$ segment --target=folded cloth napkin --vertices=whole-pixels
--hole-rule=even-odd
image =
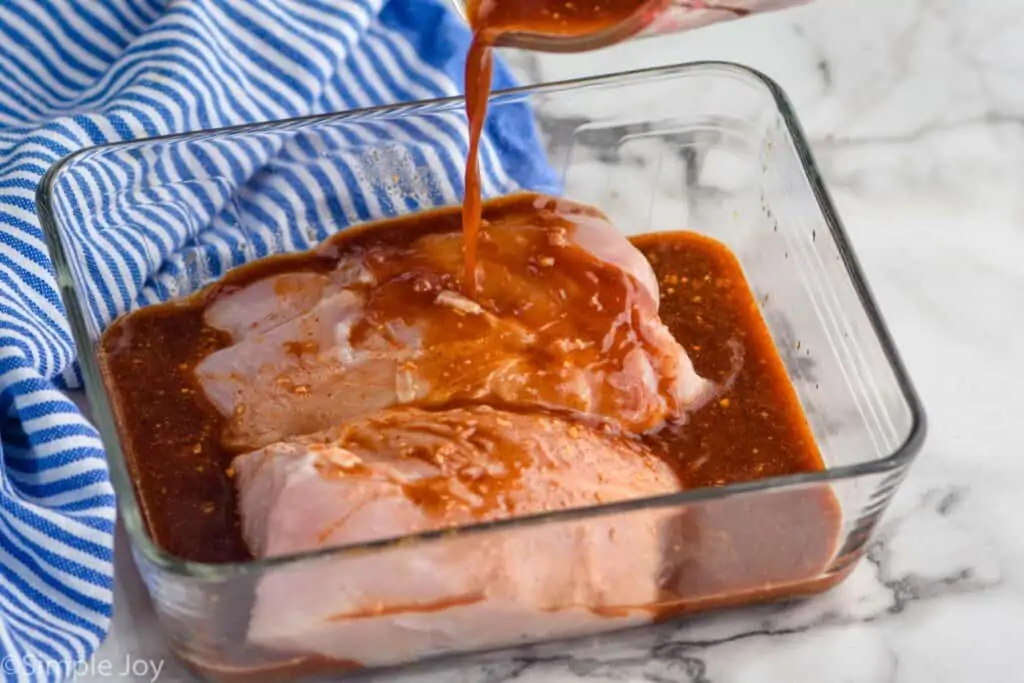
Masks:
[[[33,205],[35,187],[49,166],[72,151],[101,143],[382,104],[458,94],[470,33],[440,0],[8,0],[0,4],[0,316],[0,669],[8,681],[66,679],[105,637],[112,611],[114,500],[99,436],[61,390],[79,386],[73,345]],[[309,169],[322,157],[301,141],[276,147],[224,149],[226,187],[241,200],[228,202],[222,197],[198,197],[205,226],[183,231],[173,215],[149,214],[143,235],[148,245],[115,230],[89,233],[83,226],[83,259],[103,266],[88,289],[92,312],[102,323],[138,304],[167,297],[185,252],[203,249],[216,272],[258,254],[232,248],[232,225],[260,223],[271,232],[313,198],[305,192],[266,186],[258,170],[269,162]],[[495,192],[550,186],[551,180],[527,107],[510,107],[487,124],[485,165]],[[460,194],[465,132],[411,130],[378,126],[381,135],[451,135],[441,170],[448,176],[446,202]],[[114,178],[82,178],[81,189],[102,198],[116,197],[119,189]],[[373,218],[381,204],[364,194],[341,223]],[[495,87],[512,85],[510,73],[499,63]],[[301,173],[277,174],[294,184]],[[345,164],[344,154],[331,156],[331,164]]]

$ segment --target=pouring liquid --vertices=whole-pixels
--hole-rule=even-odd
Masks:
[[[495,46],[509,46],[550,51],[577,51],[607,46],[639,34],[650,34],[694,28],[727,18],[743,17],[754,12],[773,10],[799,4],[807,0],[459,0],[473,32],[465,73],[466,107],[470,133],[465,175],[465,193],[462,212],[465,252],[464,293],[474,299],[479,285],[476,264],[477,242],[481,228],[482,202],[478,150],[492,84],[493,60],[492,51]]]
[[[672,0],[468,0],[467,12],[473,35],[465,70],[466,110],[470,133],[465,175],[465,193],[462,212],[465,247],[464,289],[467,296],[474,299],[479,285],[476,265],[477,243],[481,227],[482,203],[478,149],[491,89],[493,70],[493,48],[509,35],[530,34],[571,39],[604,34],[620,34],[624,37],[650,23],[646,13],[657,13]]]

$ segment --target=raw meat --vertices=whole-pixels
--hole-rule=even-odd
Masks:
[[[234,459],[244,536],[257,558],[390,538],[473,523],[666,494],[680,490],[679,480],[665,463],[629,438],[554,416],[506,412],[482,406],[436,412],[398,407],[309,436],[277,444]],[[624,625],[647,620],[658,596],[666,531],[675,511],[641,510],[628,513],[451,536],[423,546],[406,543],[361,554],[324,557],[274,569],[259,580],[249,639],[259,646],[356,661],[366,665],[394,663],[446,650],[505,644],[526,637],[578,634],[616,620]]]
[[[410,242],[382,241],[345,248],[344,243],[324,245],[340,254],[333,272],[275,275],[220,296],[207,310],[207,322],[232,334],[234,344],[207,357],[195,370],[208,399],[228,418],[224,444],[241,452],[328,427],[341,420],[399,404],[438,408],[455,401],[563,410],[612,422],[630,432],[641,432],[682,416],[708,393],[708,384],[696,374],[685,351],[659,320],[657,283],[646,259],[597,212],[560,201],[547,206],[501,216],[485,227],[479,249],[481,291],[474,301],[462,296],[462,237],[457,230],[428,233]]]

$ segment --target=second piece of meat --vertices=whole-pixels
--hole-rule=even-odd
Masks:
[[[608,626],[649,620],[665,575],[664,554],[676,508],[646,510],[507,528],[360,553],[325,556],[272,570],[260,579],[248,637],[260,647],[312,653],[368,665],[396,663],[438,652],[507,644],[525,636],[565,636]],[[319,434],[277,444],[234,459],[244,537],[255,557],[265,558],[383,539],[486,521],[624,501],[680,491],[681,483],[668,465],[632,439],[549,415],[508,413],[482,406],[437,412],[395,408],[349,422]]]

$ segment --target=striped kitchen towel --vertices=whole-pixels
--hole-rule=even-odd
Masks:
[[[105,635],[112,612],[112,554],[115,508],[100,439],[60,389],[78,385],[74,349],[34,209],[34,191],[44,171],[60,158],[80,148],[113,141],[458,94],[469,32],[441,0],[6,0],[0,3],[0,480],[0,655],[4,680],[61,680],[92,654]],[[281,136],[271,144],[223,144],[210,162],[223,170],[222,182],[186,189],[175,205],[191,207],[186,216],[152,202],[144,213],[118,204],[133,192],[152,192],[132,169],[120,175],[67,174],[69,195],[86,197],[80,207],[64,207],[74,220],[75,265],[87,281],[89,312],[103,324],[133,306],[174,295],[186,260],[200,254],[213,275],[246,260],[282,248],[301,248],[324,232],[294,229],[300,216],[306,228],[322,219],[337,227],[398,211],[387,188],[346,172],[347,164],[366,163],[346,156],[345,132],[337,140],[326,134]],[[484,164],[492,195],[521,187],[542,189],[553,186],[527,106],[505,108],[487,124]],[[423,153],[408,162],[427,164],[436,179],[419,205],[450,203],[459,200],[466,130],[442,122],[432,127],[383,122],[366,127],[365,135],[383,145],[391,137]],[[190,167],[171,161],[169,169],[149,169],[166,182]],[[498,65],[496,87],[511,86],[509,71]]]

